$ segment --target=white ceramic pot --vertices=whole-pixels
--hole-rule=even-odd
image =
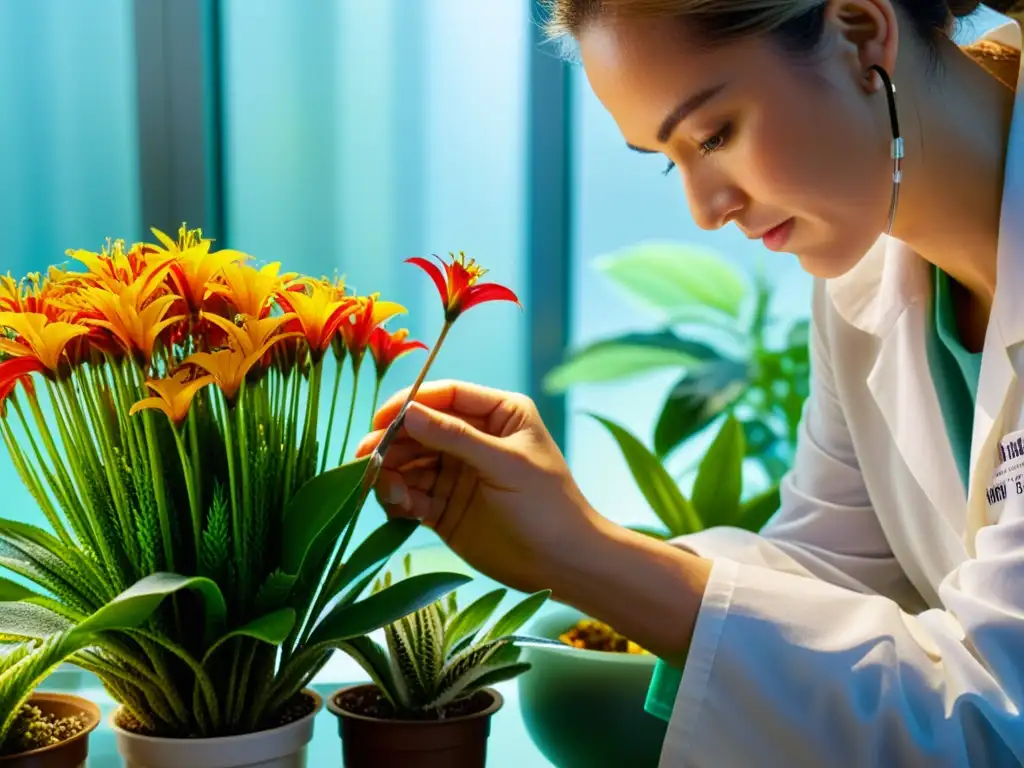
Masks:
[[[314,692],[307,689],[305,693],[315,699],[315,708],[308,716],[284,726],[244,735],[203,739],[186,739],[158,738],[139,735],[121,729],[116,725],[117,711],[111,718],[111,726],[116,735],[118,750],[127,768],[305,768],[308,745],[313,736],[314,718],[322,707],[322,699]]]

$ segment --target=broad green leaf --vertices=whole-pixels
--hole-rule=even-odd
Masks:
[[[470,577],[458,574],[440,572],[417,575],[397,582],[391,586],[352,604],[338,606],[327,615],[310,637],[307,645],[313,646],[323,642],[342,640],[367,634],[410,614],[424,607],[470,581]]]
[[[728,359],[722,359],[708,364],[681,378],[667,396],[654,430],[654,451],[657,456],[664,458],[683,442],[703,429],[740,398],[749,386],[747,365]]]
[[[541,590],[528,596],[514,606],[493,625],[480,642],[484,643],[511,636],[530,620],[542,606],[551,594],[551,590]]]
[[[701,462],[691,493],[691,501],[707,527],[732,524],[737,520],[742,492],[742,473],[745,445],[742,427],[735,417],[730,415],[726,419]]]
[[[445,646],[445,656],[461,642],[476,633],[489,619],[507,593],[507,589],[499,588],[485,594],[478,598],[451,619],[446,629]]]
[[[229,632],[221,637],[208,648],[201,663],[205,666],[216,650],[224,643],[233,638],[240,637],[249,637],[274,646],[281,645],[293,628],[296,618],[296,612],[290,608],[284,608],[257,618],[245,625]]]
[[[205,629],[207,641],[223,634],[227,611],[224,598],[216,582],[202,577],[188,577],[172,573],[161,572],[149,575],[138,581],[78,625],[76,632],[91,633],[115,629],[125,629],[136,628],[146,622],[164,599],[176,592],[187,589],[199,592],[203,597],[205,609]]]
[[[701,530],[702,526],[699,516],[657,457],[653,454],[629,431],[608,419],[594,414],[590,414],[607,428],[618,443],[635,481],[653,511],[674,537]]]
[[[28,602],[15,601],[0,603],[0,638],[17,640],[32,639],[42,639],[73,628],[73,622],[42,606]]]
[[[342,513],[350,519],[356,510],[347,503],[360,487],[369,460],[368,456],[323,473],[313,478],[303,485],[289,502],[283,514],[282,568],[286,573],[297,574],[311,547],[326,529],[337,529],[340,534],[348,520],[338,520]]]
[[[395,518],[390,519],[373,531],[341,566],[329,577],[325,591],[325,602],[334,597],[360,577],[369,574],[369,582],[419,527],[419,521]],[[353,599],[359,595],[355,594]]]
[[[760,494],[751,498],[742,505],[737,526],[753,532],[760,532],[763,527],[778,510],[780,506],[780,495],[778,486],[774,486]]]
[[[650,333],[633,333],[592,343],[573,353],[565,362],[548,373],[544,381],[544,390],[549,393],[561,393],[579,384],[629,379],[662,367],[688,369],[719,357],[714,349],[700,342],[680,338],[669,330]]]
[[[652,241],[638,244],[595,259],[595,267],[650,307],[672,314],[692,304],[705,305],[732,317],[738,317],[750,287],[742,273],[722,256],[698,246]]]
[[[396,704],[396,697],[394,680],[387,653],[378,643],[368,637],[359,637],[339,643],[338,648],[343,651],[359,664],[392,705]]]

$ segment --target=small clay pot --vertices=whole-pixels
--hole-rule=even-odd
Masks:
[[[343,764],[348,768],[485,768],[491,717],[505,704],[501,694],[490,688],[482,690],[491,698],[491,704],[473,714],[441,720],[409,720],[383,719],[351,712],[338,704],[347,694],[376,689],[375,684],[351,685],[329,696],[327,709],[339,719],[339,732],[342,742]]]
[[[89,735],[101,722],[101,713],[97,705],[76,696],[51,693],[35,693],[29,699],[27,704],[38,708],[45,714],[52,714],[60,718],[78,716],[85,720],[85,728],[73,737],[57,744],[21,753],[0,757],[0,768],[85,768],[88,752]]]

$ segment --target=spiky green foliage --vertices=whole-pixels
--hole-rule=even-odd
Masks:
[[[387,649],[368,637],[355,638],[346,643],[346,649],[368,674],[399,717],[420,717],[427,713],[440,714],[446,706],[471,696],[481,689],[516,677],[530,669],[532,665],[520,661],[521,645],[526,643],[558,645],[544,639],[515,634],[539,611],[551,592],[547,589],[529,595],[484,629],[508,592],[500,587],[485,594],[460,611],[455,591],[384,627]],[[373,594],[393,589],[403,581],[394,582],[390,571],[374,583]],[[411,577],[411,557],[407,555],[404,561],[406,580]]]
[[[319,439],[321,383],[334,369],[336,390],[346,361],[343,355],[324,355],[294,312],[283,315],[293,303],[316,330],[343,307],[365,303],[329,281],[279,276],[275,265],[260,272],[235,252],[209,252],[211,242],[183,229],[179,242],[123,250],[120,242],[98,254],[75,253],[90,271],[21,286],[0,276],[0,333],[20,354],[29,349],[25,316],[52,330],[100,321],[56,355],[61,362],[57,371],[18,373],[19,358],[0,361],[0,432],[18,473],[46,518],[50,530],[0,518],[0,563],[21,581],[0,581],[0,637],[33,642],[30,653],[0,679],[0,713],[7,715],[54,663],[67,659],[96,675],[133,720],[155,736],[212,737],[248,732],[274,723],[338,648],[443,596],[467,580],[458,574],[429,573],[367,597],[363,591],[417,526],[411,521],[385,521],[367,540],[348,546],[367,495],[367,458],[322,470],[338,447]],[[194,358],[229,377],[239,364],[238,336],[258,332],[257,319],[292,323],[273,327],[235,389],[218,378],[192,394],[186,418],[134,406],[154,394],[148,386],[185,373],[186,380],[203,374]],[[88,633],[78,631],[139,580],[144,584],[185,584],[135,622]],[[131,323],[142,324],[158,338],[149,351],[138,347]],[[152,315],[162,301],[168,321]],[[195,278],[200,290],[183,290]]]

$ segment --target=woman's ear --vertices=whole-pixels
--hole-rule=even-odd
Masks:
[[[881,78],[871,67],[878,64],[894,79],[899,41],[899,18],[891,0],[828,0],[825,17],[825,23],[840,46],[849,65],[851,77],[867,92],[875,92],[884,86]]]

